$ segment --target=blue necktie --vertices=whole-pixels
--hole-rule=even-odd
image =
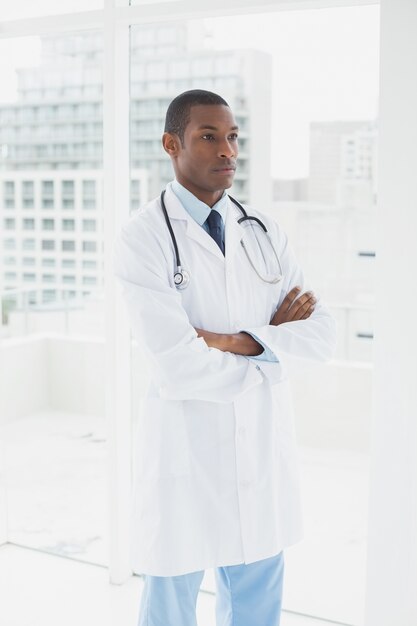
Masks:
[[[224,244],[222,237],[222,218],[220,214],[216,210],[212,209],[206,221],[209,227],[209,233],[214,240],[218,245],[224,256],[225,252]]]

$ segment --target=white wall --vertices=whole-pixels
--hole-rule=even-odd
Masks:
[[[417,303],[416,277],[417,259],[417,187],[416,182],[417,160],[417,85],[416,74],[417,52],[417,4],[415,0],[381,0],[380,93],[378,176],[377,264],[375,342],[375,378],[372,435],[371,488],[369,520],[366,626],[415,626],[417,622],[417,389],[416,383],[417,325],[416,319]]]

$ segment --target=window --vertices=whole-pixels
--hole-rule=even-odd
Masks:
[[[35,264],[35,258],[31,257],[23,257],[23,265],[26,266],[34,266]]]
[[[35,228],[35,219],[31,218],[27,218],[23,219],[23,229],[26,230],[34,230]]]
[[[16,257],[8,256],[10,257],[4,257],[3,261],[4,265],[16,265]]]
[[[4,204],[5,208],[14,208],[15,206],[15,185],[14,181],[4,181],[3,185],[4,199]]]
[[[85,269],[95,269],[97,265],[97,262],[93,260],[85,260],[85,258],[82,262],[82,267]]]
[[[75,260],[73,259],[62,259],[61,265],[65,268],[74,268],[75,266]]]
[[[96,277],[90,276],[83,276],[83,281],[82,279],[83,284],[86,284],[93,285],[97,284],[97,280]]]
[[[55,282],[56,280],[56,278],[54,274],[43,274],[42,276],[42,280],[45,282]]]
[[[63,275],[62,278],[62,282],[66,284],[72,284],[76,282],[75,280],[75,276],[71,275]]]
[[[22,181],[22,195],[23,197],[28,196],[34,196],[34,182],[32,181]]]
[[[96,231],[96,220],[92,219],[83,219],[83,231]]]
[[[83,251],[88,252],[96,252],[97,245],[96,242],[92,241],[83,241],[82,247]]]
[[[53,267],[56,265],[56,261],[55,258],[43,258],[41,263],[43,267]]]
[[[42,219],[42,229],[45,230],[54,230],[54,219]]]
[[[25,250],[34,250],[36,246],[36,242],[35,239],[29,239],[25,238],[22,242],[22,249]]]
[[[14,250],[16,247],[16,243],[15,239],[12,239],[8,238],[4,240],[4,249],[9,250]]]
[[[75,220],[73,219],[63,219],[62,222],[62,229],[68,231],[74,231],[75,229]]]
[[[62,251],[75,251],[75,241],[71,240],[63,240],[62,243]]]
[[[96,180],[82,180],[82,196],[83,208],[88,210],[89,209],[94,209],[96,205]]]
[[[4,279],[7,281],[16,281],[17,277],[17,276],[16,272],[5,272],[4,275]]]
[[[46,303],[52,301],[52,302],[56,300],[56,290],[54,289],[44,289],[46,290],[42,290],[42,301]]]
[[[23,281],[26,282],[35,282],[36,278],[36,274],[32,273],[23,273]]]
[[[52,181],[42,181],[42,195],[45,197],[49,196],[53,196],[54,192],[54,182]]]
[[[75,184],[73,180],[63,180],[62,183],[62,196],[73,196],[75,192]]]
[[[42,250],[54,250],[55,248],[55,241],[53,240],[42,240]]]
[[[13,218],[5,218],[4,221],[4,228],[7,230],[14,230],[15,228],[15,219]]]

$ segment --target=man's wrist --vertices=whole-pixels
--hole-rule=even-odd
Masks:
[[[240,355],[249,356],[257,356],[263,353],[263,347],[249,334],[243,331],[240,332],[229,335],[230,339],[229,338],[230,351]]]

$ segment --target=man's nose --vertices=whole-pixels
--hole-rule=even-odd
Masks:
[[[223,158],[230,158],[235,157],[237,153],[237,149],[236,148],[232,143],[227,140],[225,140],[219,147],[219,155]]]

